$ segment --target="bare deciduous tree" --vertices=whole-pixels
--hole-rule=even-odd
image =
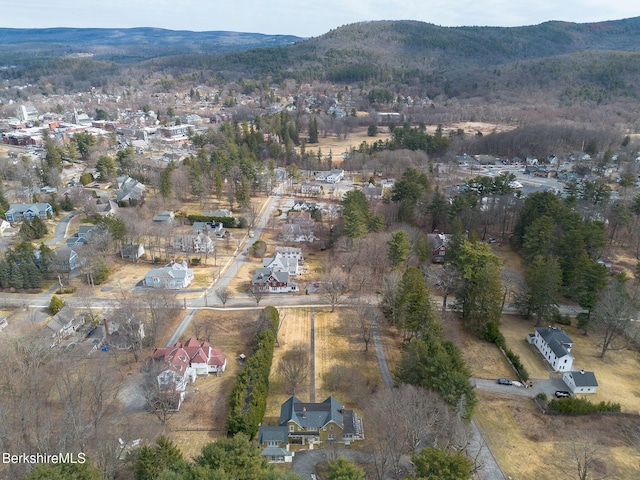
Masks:
[[[348,279],[346,274],[337,268],[334,268],[327,273],[321,285],[320,289],[323,295],[330,303],[332,313],[335,309],[335,307],[341,300],[346,293],[348,288]]]
[[[455,415],[451,415],[448,407],[440,397],[435,393],[422,388],[409,385],[402,385],[396,389],[386,389],[379,392],[373,397],[369,411],[369,431],[375,445],[376,464],[382,466],[390,465],[399,470],[401,457],[426,446],[437,445],[448,441],[444,434],[461,422]]]
[[[228,287],[218,287],[214,292],[216,297],[222,304],[224,306],[226,305],[227,301],[231,299],[233,295],[230,291]]]
[[[309,364],[309,355],[307,345],[298,344],[291,347],[282,357],[278,363],[277,368],[277,373],[281,376],[284,383],[285,391],[288,395],[295,395],[297,390],[303,383],[307,381],[310,367]]]
[[[381,313],[379,308],[371,305],[361,304],[356,309],[356,315],[355,322],[359,338],[365,343],[365,351],[368,351],[368,346],[372,339],[373,330],[379,324]]]
[[[258,306],[261,301],[264,297],[265,297],[267,293],[264,288],[263,288],[259,286],[255,285],[250,287],[248,291],[251,297],[252,296],[255,300]]]
[[[600,358],[604,358],[607,351],[624,349],[628,346],[631,323],[635,310],[634,303],[626,291],[626,287],[624,283],[615,278],[609,285],[602,290],[599,300],[592,313],[592,319],[594,326],[602,332],[603,336]]]

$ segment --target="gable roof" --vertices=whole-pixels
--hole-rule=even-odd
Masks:
[[[294,396],[293,396],[281,405],[280,425],[285,425],[291,421],[295,422],[299,426],[311,431],[319,429],[331,422],[336,423],[340,428],[344,429],[344,409],[341,403],[331,396],[321,403],[304,403]]]
[[[288,430],[286,425],[282,425],[280,426],[260,426],[258,432],[258,443],[261,445],[266,442],[271,441],[275,441],[282,442],[283,446],[289,443],[288,438]]]
[[[187,363],[203,363],[222,367],[226,361],[226,356],[218,349],[212,348],[209,342],[199,342],[196,337],[192,337],[185,343],[177,342],[171,347],[167,347],[157,348],[152,355],[152,359],[157,359],[164,358],[166,362],[171,362],[175,355],[186,355]]]
[[[74,323],[75,319],[75,316],[71,308],[65,305],[55,314],[47,324],[47,328],[48,327],[57,333]]]
[[[536,327],[535,329],[549,346],[556,356],[557,358],[561,358],[566,355],[570,355],[570,350],[573,345],[573,341],[562,329],[555,327]]]
[[[582,370],[580,371],[573,371],[569,372],[577,388],[578,387],[597,387],[598,385],[594,372],[586,371]]]

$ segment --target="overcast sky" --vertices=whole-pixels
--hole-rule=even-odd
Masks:
[[[155,27],[179,30],[208,31],[220,30],[274,34],[289,34],[304,37],[318,36],[334,28],[351,23],[370,20],[418,20],[444,26],[510,26],[533,25],[550,20],[560,20],[580,23],[619,19],[640,16],[640,3],[636,0],[411,0],[317,0],[312,2],[301,0],[112,0],[105,1],[87,0],[28,0],[24,2],[13,0],[0,0],[0,27],[11,28],[82,27]]]

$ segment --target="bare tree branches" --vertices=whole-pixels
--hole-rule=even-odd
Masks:
[[[276,370],[283,380],[286,394],[291,395],[296,395],[297,388],[307,381],[310,367],[309,362],[309,354],[306,346],[301,344],[293,346],[283,355],[278,364]]]

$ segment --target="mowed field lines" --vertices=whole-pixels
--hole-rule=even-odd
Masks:
[[[296,392],[296,396],[303,401],[310,401],[310,390],[311,382],[315,382],[315,402],[321,402],[331,395],[336,396],[341,402],[350,407],[356,407],[382,384],[374,348],[370,345],[366,352],[364,343],[360,338],[354,320],[355,311],[348,308],[337,308],[335,312],[322,308],[313,308],[314,326],[314,352],[311,352],[311,308],[280,309],[280,316],[283,321],[278,337],[281,345],[275,349],[270,379],[270,387],[265,424],[277,424],[281,404],[289,397],[277,372],[277,365],[284,352],[302,343],[314,357],[315,375],[302,385]]]

